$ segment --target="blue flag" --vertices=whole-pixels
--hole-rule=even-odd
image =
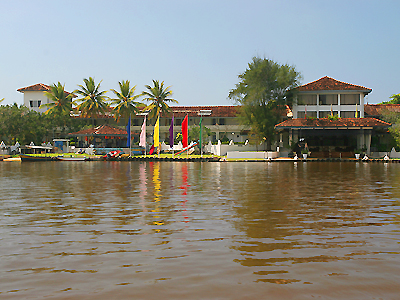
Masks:
[[[127,142],[127,147],[130,147],[131,137],[131,117],[130,115],[127,127],[127,135],[128,133]]]

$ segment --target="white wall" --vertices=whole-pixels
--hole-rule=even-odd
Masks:
[[[332,105],[332,111],[336,111],[340,114],[341,111],[356,111],[356,107],[360,113],[358,117],[364,118],[364,93],[356,93],[349,91],[339,91],[334,92],[324,91],[320,91],[317,95],[317,105],[297,105],[295,100],[293,107],[293,118],[298,118],[298,111],[304,112],[307,108],[307,113],[312,112],[322,112],[320,111],[331,112],[331,105],[319,105],[319,94],[338,94],[338,105]],[[360,105],[340,105],[340,94],[356,94],[360,95]]]
[[[45,104],[50,102],[50,101],[45,95],[43,91],[25,91],[24,93],[23,91],[24,97],[24,105],[30,109],[39,112],[44,112],[48,109],[46,108],[32,107],[30,106],[30,102],[31,100],[36,101],[41,101],[41,104]]]
[[[234,151],[230,151],[228,152],[227,153],[227,158],[230,159],[262,159],[275,158],[279,157],[279,152],[271,151],[254,152],[248,151],[244,152]]]
[[[237,151],[264,151],[266,146],[262,145],[257,145],[259,146],[253,145],[230,145],[222,144],[219,140],[217,145],[213,145],[210,143],[205,146],[204,147],[204,151],[207,152],[213,153],[214,155],[223,156],[227,155],[228,152]]]

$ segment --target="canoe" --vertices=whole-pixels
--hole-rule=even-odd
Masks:
[[[88,159],[85,157],[63,157],[59,156],[58,158],[57,156],[57,160],[64,161],[85,161]]]
[[[20,157],[22,162],[29,161],[53,161],[54,159],[53,157],[47,156],[37,156],[25,154],[20,154],[19,157]]]
[[[17,161],[21,162],[21,158],[19,157],[13,157],[11,158],[5,158],[4,157],[3,162],[8,162]]]

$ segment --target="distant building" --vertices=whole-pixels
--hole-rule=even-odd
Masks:
[[[312,82],[298,87],[296,89],[298,93],[295,103],[293,106],[293,118],[303,118],[306,116],[318,118],[324,118],[331,114],[336,115],[342,118],[355,118],[357,113],[357,117],[362,118],[364,117],[364,99],[372,90],[372,89],[357,85],[347,83],[336,80],[327,76],[326,76]]]
[[[51,102],[51,100],[46,97],[45,92],[51,91],[50,90],[50,86],[40,83],[38,84],[33,85],[16,90],[24,94],[24,105],[30,109],[39,112],[44,112],[48,109],[46,108],[40,108],[41,104],[46,104]]]
[[[280,136],[280,146],[289,148],[299,141],[304,140],[311,151],[313,157],[351,157],[355,149],[365,149],[368,154],[373,150],[388,146],[390,137],[387,129],[392,125],[376,118],[365,118],[364,103],[365,96],[370,93],[372,89],[344,82],[325,76],[313,82],[297,87],[297,96],[292,107],[293,113],[293,118],[280,123],[275,126]]]

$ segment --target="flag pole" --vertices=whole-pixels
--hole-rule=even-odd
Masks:
[[[132,150],[131,143],[132,143],[131,139],[132,141],[131,136],[131,114],[130,112],[129,123],[129,147],[130,145],[129,152],[129,157],[133,156],[132,155]]]
[[[147,115],[145,115],[144,120],[145,128],[144,126],[145,131],[144,129],[145,142],[144,145],[145,155],[145,159],[147,156],[147,152],[146,147],[147,149],[147,144],[146,131]]]
[[[174,156],[174,112],[172,118],[171,122],[172,130],[171,129],[172,137],[172,159]],[[171,141],[171,136],[170,139]]]
[[[200,136],[199,140],[200,144],[200,147],[201,159],[203,154],[202,149],[202,115],[200,118]]]
[[[187,159],[188,158],[189,146],[189,142],[188,144],[189,138],[189,117],[187,113],[188,118],[187,119],[187,153],[186,151],[187,155]]]

